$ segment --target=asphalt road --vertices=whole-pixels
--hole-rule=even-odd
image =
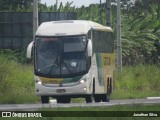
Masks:
[[[41,108],[47,108],[64,107],[80,107],[95,106],[95,107],[98,106],[109,106],[120,105],[124,105],[141,104],[160,104],[160,99],[128,99],[124,100],[112,100],[109,102],[92,103],[78,103],[62,104],[58,104],[55,102],[54,102],[47,104],[0,104],[0,111],[35,111]]]

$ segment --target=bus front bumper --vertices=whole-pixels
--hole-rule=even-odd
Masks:
[[[52,86],[49,87],[42,84],[35,84],[35,91],[36,95],[41,96],[50,96],[55,97],[64,95],[62,96],[84,96],[88,94],[91,94],[91,91],[90,93],[88,87],[87,89],[87,84],[85,83],[82,84],[79,84],[74,86],[62,87],[56,86],[52,87],[54,86],[50,87]]]

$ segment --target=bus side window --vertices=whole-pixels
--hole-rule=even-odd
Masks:
[[[94,52],[103,53],[112,53],[114,50],[114,42],[112,38],[112,32],[108,32],[100,31],[93,30],[93,50]]]

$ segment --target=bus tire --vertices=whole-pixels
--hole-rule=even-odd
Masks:
[[[93,95],[91,94],[92,95],[87,95],[85,99],[86,101],[86,103],[92,103],[93,99]]]
[[[41,96],[41,100],[42,104],[46,104],[49,103],[49,96]]]
[[[95,102],[101,102],[101,95],[95,95],[94,98]]]
[[[103,94],[102,97],[102,102],[109,102],[110,100],[110,96],[107,92],[106,94]]]

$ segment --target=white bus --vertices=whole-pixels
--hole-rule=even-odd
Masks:
[[[110,28],[91,21],[79,20],[65,20],[63,21],[57,21],[45,22],[40,25],[37,30],[34,41],[30,43],[27,49],[27,57],[30,58],[31,56],[32,46],[34,49],[34,57],[35,91],[36,95],[41,96],[41,103],[48,103],[50,97],[57,99],[57,103],[69,103],[72,98],[80,97],[85,98],[87,104],[93,101],[98,102],[102,101],[105,102],[109,102],[109,98],[113,88],[114,75],[115,65],[114,42],[112,38],[112,29]]]

